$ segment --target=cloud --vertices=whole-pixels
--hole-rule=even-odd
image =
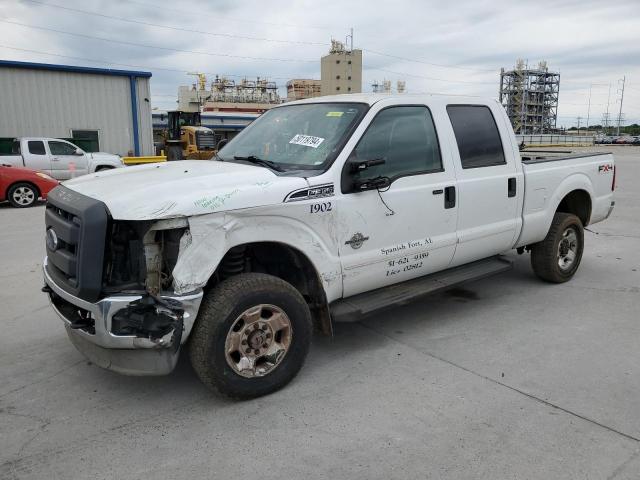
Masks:
[[[630,89],[625,94],[624,112],[629,120],[640,121],[640,13],[634,0],[620,1],[614,4],[590,0],[539,0],[535,2],[458,0],[454,2],[411,0],[389,2],[318,0],[285,1],[274,0],[258,9],[253,2],[221,1],[184,4],[166,1],[59,0],[21,1],[0,0],[0,19],[69,32],[146,45],[126,45],[3,23],[0,56],[9,59],[100,66],[106,61],[152,71],[153,105],[171,109],[178,86],[194,82],[185,72],[272,77],[282,88],[289,77],[320,77],[320,56],[325,53],[331,36],[343,40],[353,25],[356,47],[364,48],[363,90],[368,91],[374,81],[406,79],[409,92],[434,92],[497,96],[500,67],[511,68],[519,57],[534,63],[545,59],[551,69],[561,71],[560,112],[562,124],[572,125],[578,115],[586,117],[589,87],[593,83],[591,116],[598,119],[605,110],[609,83],[613,84],[610,110],[616,109],[618,79],[626,75]],[[215,53],[245,57],[279,58],[292,61],[275,61],[219,56]],[[257,37],[263,40],[227,37],[216,34]],[[369,51],[384,52],[407,60],[374,54]],[[139,23],[127,22],[110,17],[119,17]],[[74,10],[84,10],[98,15],[89,15]],[[170,49],[209,53],[177,52]],[[288,43],[268,40],[311,43]]]

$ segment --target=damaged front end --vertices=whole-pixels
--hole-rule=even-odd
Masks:
[[[57,280],[56,266],[49,261],[55,258],[50,251],[44,263],[45,290],[49,295],[52,306],[65,323],[69,337],[76,347],[94,363],[102,367],[130,375],[160,375],[170,373],[176,365],[181,344],[187,339],[196,317],[203,294],[201,289],[178,295],[173,287],[172,272],[177,260],[181,242],[189,240],[188,220],[179,218],[152,222],[110,221],[105,239],[101,288],[97,299],[77,296]],[[77,272],[73,280],[80,284],[83,279],[81,262],[77,262]],[[73,250],[81,250],[82,234],[78,231],[78,244]]]

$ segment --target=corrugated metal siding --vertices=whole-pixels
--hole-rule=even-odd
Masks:
[[[94,74],[35,70],[1,67],[0,72],[0,137],[40,136],[53,137],[71,137],[72,129],[98,129],[101,151],[125,155],[134,148],[131,115],[130,85],[128,77]],[[137,82],[139,94],[139,130],[141,153],[152,150],[147,139],[152,137],[150,106],[143,99],[149,97],[148,79],[139,78]],[[147,93],[140,96],[141,90]],[[149,114],[143,113],[146,108]]]

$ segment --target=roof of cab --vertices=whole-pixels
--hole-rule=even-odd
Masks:
[[[477,103],[484,104],[497,101],[488,97],[484,97],[464,95],[424,94],[394,94],[372,93],[353,93],[351,94],[331,95],[327,96],[315,97],[285,103],[281,105],[317,103],[338,103],[342,102],[361,103],[366,103],[370,106],[382,100],[399,100],[414,99],[417,101],[427,98],[437,98],[446,100],[451,99],[451,102],[459,103],[466,100],[470,103]]]
[[[60,141],[68,143],[72,143],[68,141],[60,138],[44,137],[18,137],[13,140],[16,141]]]

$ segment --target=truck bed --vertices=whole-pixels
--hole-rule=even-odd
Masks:
[[[571,151],[536,150],[530,150],[521,152],[522,163],[527,164],[533,164],[566,160],[604,155],[610,155],[612,152],[585,152],[575,153]]]
[[[521,153],[525,182],[525,192],[522,218],[523,222],[522,230],[516,246],[520,247],[541,241],[548,230],[557,207],[566,194],[575,190],[582,190],[587,198],[579,200],[589,204],[584,206],[590,213],[583,221],[586,225],[598,222],[606,218],[610,211],[613,199],[612,184],[614,160],[612,154],[607,152],[582,152],[576,153],[564,151],[530,150]]]

